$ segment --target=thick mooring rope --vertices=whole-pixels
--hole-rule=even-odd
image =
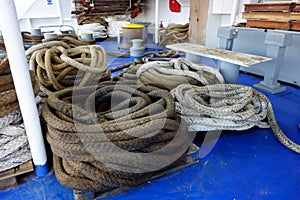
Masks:
[[[58,41],[52,41],[33,46],[26,51],[27,58],[30,59],[30,67],[37,75],[41,90],[46,96],[54,92],[75,85],[81,86],[92,85],[104,80],[110,80],[110,72],[107,67],[107,58],[105,50],[99,45],[92,45],[80,46],[72,48],[64,42]]]
[[[0,172],[17,166],[31,159],[31,154],[27,138],[22,120],[21,111],[19,110],[19,106],[16,92],[14,86],[12,76],[10,72],[9,64],[8,60],[7,55],[0,56]],[[35,78],[33,71],[30,71],[30,75],[35,95],[38,93],[39,89],[38,84]]]
[[[31,33],[26,31],[22,32],[21,33],[23,41],[24,44],[31,45],[35,45],[41,43],[42,43],[42,41],[44,37],[43,35],[31,35]]]
[[[179,143],[175,144],[170,144],[175,152],[170,152],[166,155],[155,158],[155,162],[144,158],[145,154],[156,151],[168,144],[178,134],[184,134],[184,130],[179,128],[179,122],[174,109],[174,101],[171,95],[166,91],[148,86],[138,87],[125,82],[115,85],[117,82],[104,82],[95,87],[90,86],[86,87],[73,89],[69,88],[54,93],[48,97],[47,104],[44,105],[42,115],[47,125],[47,132],[46,136],[54,155],[54,170],[59,181],[63,184],[76,190],[101,192],[119,187],[130,186],[134,186],[143,183],[149,179],[157,171],[151,171],[145,172],[144,170],[161,163],[170,158],[175,158],[173,163],[186,153],[184,152],[176,152],[182,145],[184,139],[180,139]],[[116,147],[131,154],[116,152]],[[112,142],[114,147],[111,146]]]
[[[43,43],[53,41],[59,41],[67,43],[69,46],[73,48],[74,47],[87,45],[91,45],[95,44],[95,40],[83,40],[78,36],[76,36],[68,34],[60,34],[47,39],[43,39],[42,41]]]
[[[228,130],[245,130],[255,126],[266,128],[270,127],[278,140],[286,147],[300,154],[300,146],[289,139],[282,131],[278,125],[273,111],[271,103],[266,96],[254,89],[248,86],[229,84],[220,84],[201,87],[185,84],[183,84],[171,91],[176,103],[176,110],[186,122],[190,131]]]
[[[203,65],[195,64],[185,59],[174,59],[168,62],[166,61],[160,61],[150,62],[146,63],[139,67],[136,73],[138,80],[138,84],[150,85],[164,89],[170,90],[176,87],[181,84],[188,84],[204,86],[205,85],[224,83],[224,80],[218,69],[217,69]]]
[[[189,23],[187,23],[183,25],[179,24],[174,25],[170,25],[166,28],[164,28],[160,29],[160,34],[163,38],[159,43],[159,45],[164,45],[178,43],[182,42],[186,40],[187,40],[188,36],[189,27]]]

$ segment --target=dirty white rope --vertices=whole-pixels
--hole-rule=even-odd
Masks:
[[[300,146],[289,139],[278,126],[272,107],[271,103],[266,96],[254,89],[248,86],[233,84],[219,84],[200,87],[187,84],[182,84],[170,92],[176,100],[176,110],[187,123],[189,130],[194,131],[225,130],[245,130],[255,126],[262,128],[271,128],[274,134],[281,143],[288,148],[300,154]]]

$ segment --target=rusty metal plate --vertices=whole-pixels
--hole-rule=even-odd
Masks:
[[[166,45],[166,47],[172,49],[192,54],[209,58],[218,59],[218,60],[238,65],[246,67],[250,67],[252,65],[272,60],[272,58],[270,58],[254,55],[238,52],[231,51],[215,48],[211,48],[201,45],[194,44],[190,43],[180,43],[178,44]]]

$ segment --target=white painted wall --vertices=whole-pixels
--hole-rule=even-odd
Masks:
[[[46,0],[14,0],[16,4],[17,12],[21,31],[30,31],[31,28],[36,28],[40,26],[49,25],[67,25],[76,26],[76,18],[71,19],[72,1],[68,0],[52,0],[52,4],[48,5]]]
[[[190,8],[185,6],[181,6],[181,12],[177,13],[178,12],[171,12],[169,8],[169,0],[159,0],[159,20],[163,21],[164,28],[165,27],[166,27],[171,23],[184,24],[189,22],[189,18]],[[132,21],[149,22],[153,24],[149,26],[148,32],[150,33],[154,33],[155,13],[155,1],[153,0],[144,0],[145,6],[145,8],[142,14],[141,14],[135,19]]]

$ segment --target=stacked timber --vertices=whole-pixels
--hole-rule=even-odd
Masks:
[[[245,4],[245,12],[243,12],[243,18],[247,20],[246,26],[249,27],[261,28],[276,29],[285,30],[300,31],[300,2],[271,2],[269,3]]]

